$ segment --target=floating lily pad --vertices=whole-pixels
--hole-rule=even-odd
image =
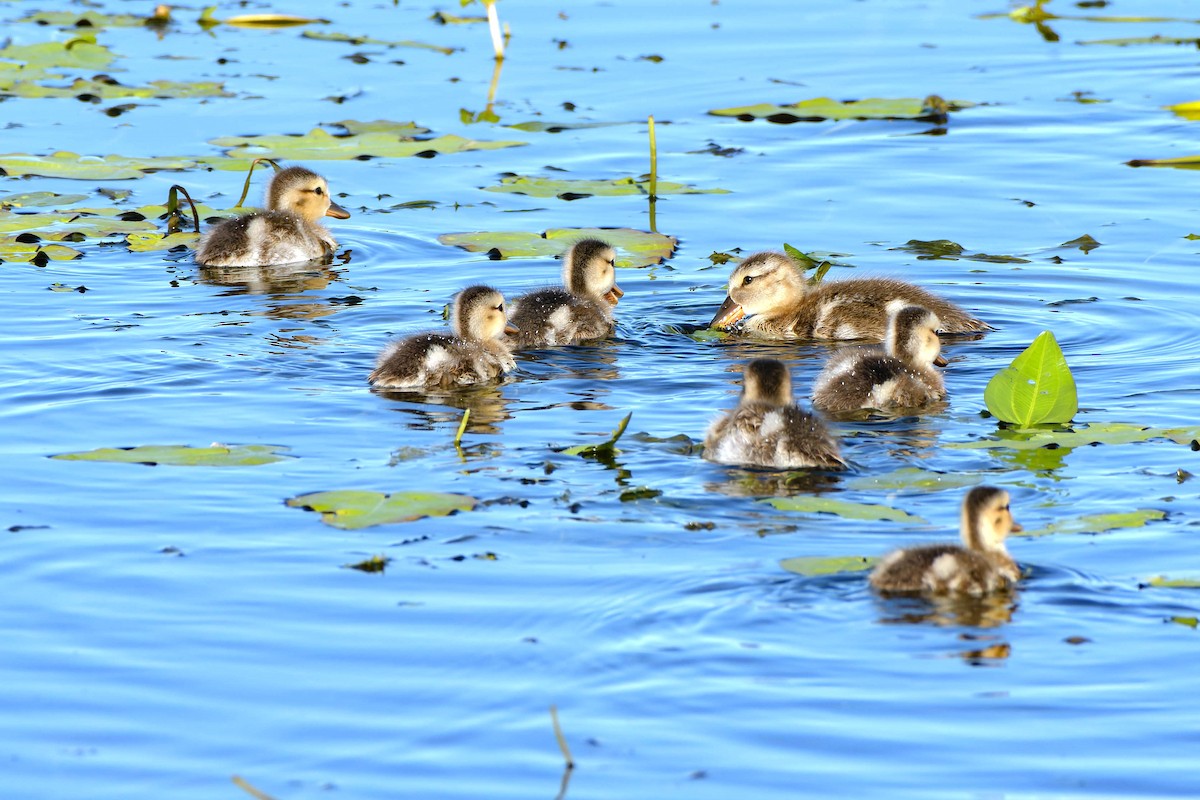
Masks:
[[[527,132],[534,132],[557,133],[568,130],[586,129],[631,124],[626,122],[560,122],[531,121],[505,126],[510,128]]]
[[[923,519],[900,510],[881,505],[859,503],[821,496],[795,496],[768,498],[758,501],[772,506],[778,510],[787,511],[830,514],[849,519],[872,521],[890,521],[908,523],[925,523]]]
[[[710,115],[734,117],[744,120],[761,119],[781,123],[812,121],[860,119],[945,119],[946,114],[974,106],[970,101],[945,101],[935,96],[931,96],[924,99],[912,98],[887,99],[881,98],[871,98],[859,100],[840,101],[825,97],[815,98],[788,105],[775,105],[766,103],[708,111]]]
[[[1001,430],[996,432],[995,437],[976,441],[946,443],[945,447],[956,449],[997,449],[1029,450],[1040,448],[1064,449],[1092,445],[1116,445],[1150,441],[1156,439],[1166,439],[1179,444],[1187,444],[1200,439],[1200,427],[1164,429],[1120,423],[1105,423],[1096,425],[1078,426],[1072,429],[1060,430],[1049,429],[1024,431]]]
[[[183,231],[169,234],[158,232],[132,233],[126,236],[126,242],[131,252],[153,252],[170,250],[179,247],[194,248],[201,235],[194,232]]]
[[[80,36],[66,41],[53,41],[22,45],[10,44],[0,49],[0,59],[10,60],[24,65],[28,68],[39,69],[50,67],[55,67],[97,70],[106,68],[116,60],[117,56],[107,48],[96,43],[95,36]]]
[[[97,29],[109,27],[144,27],[151,18],[128,14],[111,15],[89,10],[80,12],[54,11],[40,11],[31,13],[15,21],[23,23],[32,23],[63,28],[80,28]]]
[[[455,512],[473,510],[477,503],[475,498],[459,494],[431,492],[398,492],[391,494],[367,491],[339,490],[311,493],[287,499],[286,505],[321,513],[321,521],[333,527],[348,530],[353,530],[384,524],[406,522],[432,516],[447,516]]]
[[[618,250],[617,267],[643,267],[659,264],[673,255],[677,242],[675,238],[656,233],[623,228],[576,228],[572,229],[550,229],[541,234],[530,232],[481,232],[442,234],[437,240],[444,245],[460,247],[470,252],[484,252],[494,259],[536,257],[562,254],[572,242],[588,238],[601,239]]]
[[[504,175],[499,185],[483,187],[485,191],[511,193],[539,197],[562,197],[566,195],[572,199],[585,196],[608,196],[649,195],[649,181],[640,181],[630,177],[608,180],[556,179],[534,176]],[[700,189],[686,184],[658,181],[654,189],[658,195],[675,194],[714,194],[729,193],[724,189]]]
[[[413,121],[399,122],[384,120],[360,121],[347,119],[323,124],[342,128],[345,133],[354,135],[369,133],[381,133],[404,138],[411,138],[430,133],[430,129],[419,125]]]
[[[780,566],[786,571],[808,577],[861,572],[871,569],[878,560],[874,557],[852,556],[836,556],[830,557],[812,556],[781,559]]]
[[[904,245],[891,249],[899,251],[911,252],[917,255],[918,260],[968,260],[992,263],[1031,263],[1028,259],[1007,255],[995,255],[980,253],[968,254],[961,245],[949,240],[935,240],[929,241],[911,240]]]
[[[69,195],[46,191],[35,191],[37,192],[18,193],[0,197],[0,209],[39,207],[59,207],[76,203],[88,199],[87,195],[75,194]]]
[[[608,440],[599,444],[573,446],[561,451],[567,455],[575,455],[587,458],[595,458],[610,457],[618,452],[615,446],[627,427],[632,415],[631,411],[621,421]]]
[[[905,467],[887,473],[863,476],[846,481],[845,488],[853,490],[874,491],[914,491],[931,492],[949,489],[959,489],[979,484],[982,478],[977,474],[950,473],[911,467]]]
[[[1166,519],[1166,512],[1156,509],[1138,509],[1130,512],[1125,512],[1085,515],[1071,519],[1053,523],[1042,528],[1013,533],[1014,536],[1037,537],[1055,534],[1097,534],[1117,529],[1144,527],[1148,522]]]
[[[73,248],[59,244],[43,244],[39,242],[27,242],[19,241],[15,236],[7,236],[0,239],[0,262],[6,261],[17,262],[30,262],[39,260],[39,253],[42,259],[59,261],[76,259],[82,257],[83,253]]]
[[[985,390],[984,397],[989,412],[1002,421],[1026,428],[1036,425],[1069,422],[1078,410],[1077,393],[1073,377],[1062,352],[1051,331],[1043,331],[1011,364],[992,377]]]
[[[0,170],[12,177],[31,175],[83,180],[121,180],[141,178],[148,173],[162,170],[179,171],[196,166],[196,161],[181,158],[165,157],[148,157],[138,158],[115,155],[103,156],[86,156],[66,151],[59,151],[46,156],[37,156],[19,153],[0,154]]]
[[[290,448],[271,445],[240,445],[230,446],[213,444],[207,447],[194,447],[183,445],[157,446],[153,445],[125,448],[102,448],[90,451],[55,455],[50,457],[61,460],[82,461],[95,461],[152,465],[229,467],[234,466],[252,466],[272,463],[295,457],[283,454]]]
[[[94,101],[134,97],[159,99],[225,97],[232,97],[221,82],[183,82],[164,80],[154,80],[142,86],[125,85],[113,79],[105,78],[76,78],[68,86],[48,86],[30,79],[20,80],[6,84],[0,82],[0,94],[28,98],[88,98]]]
[[[251,158],[266,157],[301,161],[312,160],[344,160],[368,157],[407,157],[435,153],[444,154],[475,150],[488,150],[519,146],[527,143],[516,141],[478,141],[450,134],[435,138],[419,140],[399,137],[393,134],[374,131],[342,136],[333,134],[321,128],[317,128],[304,135],[277,135],[220,137],[209,141],[214,145],[227,148],[226,155],[238,158]]]
[[[366,45],[381,46],[392,48],[398,47],[428,49],[448,55],[455,52],[455,48],[440,46],[412,40],[388,40],[378,39],[368,36],[354,36],[342,33],[336,33],[313,31],[306,31],[301,34],[303,38],[324,41],[347,43],[356,46]]]

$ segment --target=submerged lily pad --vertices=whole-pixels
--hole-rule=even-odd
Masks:
[[[46,156],[37,156],[19,153],[0,154],[0,169],[5,174],[14,177],[31,175],[83,180],[123,180],[141,178],[148,173],[162,170],[179,171],[188,169],[198,165],[194,160],[170,157],[147,157],[139,158],[116,155],[103,156],[85,156],[67,151],[58,151]]]
[[[536,257],[562,254],[573,242],[588,238],[600,239],[618,250],[617,267],[643,267],[659,264],[672,256],[678,243],[675,238],[656,233],[624,228],[575,228],[571,229],[549,229],[543,233],[523,232],[480,232],[441,234],[437,240],[444,245],[460,247],[470,252],[484,252],[494,259]]]
[[[411,40],[388,40],[378,39],[368,36],[354,36],[342,33],[336,33],[313,31],[305,31],[300,35],[304,38],[322,41],[338,42],[347,43],[355,46],[368,45],[392,48],[399,47],[427,49],[449,55],[455,52],[455,48],[435,45]]]
[[[444,154],[475,150],[489,150],[526,145],[521,141],[481,141],[450,134],[430,139],[414,139],[371,130],[360,134],[336,135],[318,127],[306,134],[219,137],[209,141],[214,145],[227,148],[226,155],[237,158],[251,158],[266,157],[301,161],[310,160],[345,160],[369,157],[407,157],[437,153]]]
[[[1116,445],[1150,441],[1156,439],[1167,439],[1179,444],[1187,444],[1200,439],[1200,427],[1186,428],[1158,428],[1120,423],[1104,423],[1095,425],[1078,426],[1072,429],[1060,430],[1047,429],[1024,431],[1001,430],[996,432],[995,437],[976,441],[946,443],[945,447],[956,449],[998,449],[1029,450],[1040,448],[1064,449],[1092,445]]]
[[[164,80],[154,80],[142,86],[125,85],[106,76],[98,76],[90,79],[76,78],[68,86],[48,86],[29,78],[9,83],[0,82],[0,94],[28,98],[62,98],[89,99],[94,101],[135,97],[156,99],[189,98],[232,97],[232,93],[225,90],[222,82],[183,82]]]
[[[512,124],[505,127],[528,132],[534,132],[557,133],[568,130],[586,129],[631,124],[626,122],[563,122],[559,123],[536,120],[527,122]]]
[[[433,492],[398,492],[390,494],[368,491],[338,490],[311,493],[287,499],[286,505],[321,513],[321,521],[333,527],[348,530],[353,530],[384,524],[406,522],[432,516],[447,516],[455,512],[473,510],[477,504],[476,499],[467,495]]]
[[[157,446],[153,445],[125,448],[101,448],[91,451],[53,455],[52,459],[78,461],[95,461],[152,465],[229,467],[234,466],[252,466],[273,463],[295,457],[283,454],[290,448],[272,445],[240,445],[230,446],[214,444],[207,447],[194,447],[183,445]]]
[[[512,193],[536,197],[561,197],[565,195],[570,199],[587,196],[608,196],[649,195],[649,181],[629,177],[611,180],[556,179],[533,176],[510,175],[502,176],[500,185],[483,187],[484,191]],[[655,186],[657,195],[674,194],[713,194],[730,193],[724,189],[700,189],[686,184],[658,181]]]
[[[1011,364],[992,377],[985,390],[984,397],[989,412],[1002,421],[1028,428],[1034,425],[1070,422],[1078,410],[1077,394],[1074,380],[1064,355],[1050,331],[1043,331]]]
[[[1156,509],[1138,509],[1130,512],[1123,512],[1085,515],[1071,519],[1053,523],[1038,529],[1015,532],[1012,536],[1037,537],[1055,534],[1100,534],[1111,530],[1144,527],[1148,522],[1166,519],[1166,512]]]
[[[786,571],[808,577],[861,572],[871,569],[879,559],[874,557],[852,556],[812,556],[782,559],[779,564]]]
[[[901,98],[895,99],[873,98],[859,100],[839,101],[824,96],[786,105],[775,105],[766,103],[708,111],[710,115],[736,117],[743,120],[761,119],[781,123],[813,121],[860,119],[945,119],[947,113],[971,107],[976,104],[968,101],[945,101],[935,95],[923,99],[913,98]]]
[[[782,511],[831,514],[848,519],[871,521],[890,521],[908,523],[925,523],[923,519],[898,509],[876,504],[864,504],[823,496],[805,496],[801,496],[768,498],[760,501]]]
[[[996,255],[981,253],[970,254],[965,252],[964,248],[958,243],[948,240],[933,240],[929,241],[915,240],[910,240],[905,245],[891,249],[899,251],[911,252],[917,255],[918,260],[969,260],[990,263],[1030,263],[1029,259],[1008,255]]]
[[[845,488],[853,490],[878,491],[916,491],[931,492],[949,489],[959,489],[980,484],[981,476],[977,474],[971,474],[942,472],[914,467],[905,467],[886,473],[863,476],[846,481]]]

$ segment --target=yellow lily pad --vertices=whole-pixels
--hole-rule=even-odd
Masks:
[[[643,267],[659,264],[672,256],[678,243],[675,238],[656,233],[624,228],[575,228],[571,229],[550,229],[541,234],[530,232],[480,232],[441,234],[437,240],[444,245],[460,247],[470,252],[485,252],[495,259],[557,255],[563,253],[573,242],[588,238],[601,239],[618,250],[617,267]]]
[[[1166,106],[1163,107],[1179,117],[1190,120],[1200,120],[1200,101],[1190,101]]]
[[[825,496],[802,496],[768,498],[757,501],[772,506],[778,510],[811,513],[831,514],[848,519],[871,521],[889,521],[907,523],[925,523],[922,518],[884,505],[858,503]]]
[[[121,180],[141,178],[148,173],[162,170],[179,171],[191,168],[198,164],[194,160],[170,157],[150,157],[138,158],[116,155],[102,156],[85,156],[67,151],[59,151],[46,156],[37,156],[20,153],[0,154],[0,169],[10,177],[31,176],[52,177],[83,180]]]
[[[566,197],[570,199],[587,196],[608,196],[649,195],[649,181],[629,177],[611,180],[554,179],[542,177],[514,175],[502,176],[500,185],[483,187],[485,191],[504,192],[539,197]],[[713,194],[730,193],[724,189],[700,189],[686,184],[660,181],[654,186],[657,195],[674,194]]]
[[[319,512],[323,523],[340,529],[353,530],[384,524],[406,522],[432,516],[447,516],[455,512],[473,510],[477,503],[475,498],[461,494],[430,492],[398,492],[390,494],[368,491],[338,490],[306,494],[288,499],[286,505]]]
[[[879,559],[874,557],[852,556],[812,556],[782,559],[779,564],[786,571],[808,577],[861,572],[871,569]]]
[[[254,466],[278,462],[295,457],[283,454],[290,448],[272,445],[238,445],[230,446],[215,444],[207,447],[194,447],[183,445],[158,446],[153,445],[125,448],[101,448],[91,451],[53,455],[53,459],[75,461],[93,461],[150,465],[231,467],[236,466]]]
[[[209,141],[214,145],[227,148],[226,155],[237,158],[251,158],[266,157],[301,161],[314,160],[346,160],[367,157],[408,157],[435,153],[444,154],[475,150],[489,150],[525,145],[520,141],[480,141],[449,134],[435,138],[418,140],[375,131],[339,137],[320,127],[302,135],[277,135],[220,137]]]
[[[24,263],[42,260],[53,260],[57,261],[72,260],[82,257],[83,253],[71,247],[59,244],[42,244],[38,242],[19,242],[15,236],[7,236],[0,239],[0,262],[13,262]]]
[[[322,18],[314,18],[287,14],[271,13],[258,13],[238,15],[219,21],[227,26],[256,28],[263,27],[273,28],[284,27],[291,27],[312,24],[328,24],[330,20]]]
[[[375,46],[416,48],[427,49],[449,55],[455,52],[455,48],[435,45],[411,40],[385,40],[367,36],[354,36],[341,33],[333,33],[314,31],[306,31],[301,34],[303,38],[322,41],[341,42],[357,46],[368,45]]]
[[[1200,588],[1200,579],[1192,578],[1167,578],[1163,576],[1155,576],[1146,582],[1145,586],[1160,588]],[[1192,624],[1191,627],[1196,627]]]
[[[860,119],[911,119],[944,118],[947,113],[961,110],[976,105],[968,101],[945,101],[935,96],[931,96],[924,99],[914,98],[887,99],[883,98],[869,98],[860,100],[840,101],[825,97],[814,98],[787,105],[776,105],[766,103],[708,111],[709,115],[734,117],[745,120],[760,119],[782,123],[791,122]]]
[[[1166,519],[1167,513],[1158,509],[1138,509],[1131,512],[1125,512],[1085,515],[1071,519],[1053,523],[1042,528],[1017,532],[1011,535],[1029,537],[1037,537],[1055,534],[1098,534],[1113,530],[1143,527],[1149,522]]]

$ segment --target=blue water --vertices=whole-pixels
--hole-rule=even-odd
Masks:
[[[1200,36],[1200,24],[1050,20],[1057,43],[1012,20],[980,18],[1003,3],[926,2],[653,4],[499,4],[513,35],[493,104],[499,123],[463,124],[459,110],[483,111],[494,67],[484,27],[434,24],[431,7],[355,2],[272,8],[330,18],[323,30],[456,47],[456,53],[312,41],[293,29],[198,28],[184,9],[161,39],[145,29],[98,29],[98,40],[123,56],[109,71],[123,81],[222,79],[233,98],[145,101],[116,119],[79,100],[5,99],[4,152],[212,156],[215,136],[304,132],[341,119],[415,121],[439,134],[526,141],[525,147],[424,158],[313,162],[354,217],[330,225],[349,255],[324,268],[212,274],[179,254],[139,253],[89,240],[78,261],[0,264],[0,374],[1,534],[0,796],[18,798],[249,797],[230,781],[237,774],[273,797],[555,797],[564,773],[548,710],[554,704],[577,762],[566,797],[1193,797],[1196,785],[1197,595],[1189,589],[1138,588],[1156,575],[1199,579],[1198,530],[1197,452],[1167,440],[1077,448],[1044,461],[957,447],[995,432],[982,413],[984,385],[1043,329],[1054,331],[1080,387],[1078,423],[1194,427],[1199,419],[1193,274],[1198,228],[1193,171],[1125,167],[1128,159],[1192,154],[1193,125],[1161,107],[1196,98],[1194,47],[1079,45],[1112,36]],[[735,402],[741,362],[763,354],[786,360],[803,395],[829,349],[822,345],[696,340],[682,333],[708,321],[723,298],[729,266],[713,266],[709,254],[779,248],[785,242],[853,264],[831,274],[904,276],[955,300],[998,327],[981,340],[947,344],[949,409],[933,415],[835,424],[853,471],[802,485],[702,461],[697,448],[710,419]],[[604,344],[524,354],[505,382],[441,398],[372,394],[364,378],[388,338],[442,325],[441,311],[457,287],[487,280],[511,295],[558,279],[552,258],[494,260],[437,243],[440,233],[602,226],[648,228],[645,198],[542,199],[480,191],[506,172],[604,180],[648,170],[647,115],[656,116],[660,176],[731,194],[662,196],[656,227],[681,243],[665,265],[622,272],[618,335]],[[1113,533],[1014,539],[1010,550],[1032,572],[1011,603],[941,606],[873,597],[860,574],[802,578],[779,566],[793,556],[876,555],[903,544],[954,537],[962,489],[955,477],[1007,487],[1016,517],[1028,530],[1084,514],[1161,509],[1166,519]],[[774,124],[708,116],[709,109],[811,98],[922,97],[930,93],[977,103],[940,130],[912,120]],[[323,489],[459,491],[482,501],[472,513],[344,532],[283,501]],[[106,446],[278,444],[293,458],[257,468],[193,468],[57,461],[47,456]],[[133,190],[122,209],[162,200],[176,181],[219,207],[237,199],[241,175],[197,170],[119,182],[0,178],[0,195],[43,190],[86,194],[100,208],[100,186]],[[903,509],[928,523],[871,522],[774,510],[761,497],[816,492]],[[1101,9],[1046,5],[1057,14],[1189,17],[1190,3],[1116,1]],[[14,20],[40,7],[18,0],[0,10],[14,44],[66,39],[70,33]],[[564,446],[602,441],[629,411],[633,417],[613,465],[559,453]],[[939,239],[1022,262],[920,259],[907,242]],[[913,467],[948,474],[948,488],[882,488],[871,480]],[[505,127],[527,121],[625,123],[536,134]],[[392,558],[382,575],[345,568],[375,554]],[[473,412],[459,452],[452,443],[464,407]],[[1101,243],[1089,252],[1063,244],[1087,234]],[[623,502],[622,493],[642,486],[662,494]],[[107,2],[105,12],[144,13],[132,4]]]

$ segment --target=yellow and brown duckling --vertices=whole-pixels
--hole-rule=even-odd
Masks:
[[[350,213],[332,201],[325,178],[303,167],[294,166],[277,171],[268,184],[264,211],[222,221],[203,236],[198,245],[195,258],[200,265],[222,267],[260,266],[306,262],[331,257],[337,248],[337,241],[319,221],[324,215],[344,220]]]
[[[749,362],[744,369],[742,393],[737,407],[710,425],[705,439],[704,458],[724,464],[785,469],[808,468],[840,469],[845,467],[837,441],[820,419],[798,407],[792,397],[790,377],[786,365],[776,359],[757,359]]]
[[[710,323],[710,327],[727,329],[746,317],[745,330],[751,334],[768,339],[825,339],[832,340],[865,339],[883,340],[886,330],[888,305],[896,301],[929,309],[941,319],[943,332],[962,333],[989,330],[990,326],[952,303],[910,283],[890,278],[860,278],[810,284],[797,264],[784,253],[762,252],[750,256],[735,268],[729,280],[728,296]]]
[[[369,382],[378,388],[399,389],[426,389],[464,386],[489,381],[514,369],[515,364],[510,347],[504,338],[506,332],[515,332],[507,322],[503,295],[491,287],[479,285],[465,288],[455,296],[451,311],[451,324],[453,335],[431,332],[422,333],[391,343],[380,353],[376,368],[369,374]]]
[[[616,283],[615,265],[616,251],[604,241],[585,239],[574,244],[563,257],[562,275],[564,288],[551,287],[535,290],[513,300],[511,304],[511,318],[518,331],[516,338],[518,347],[531,348],[564,345],[610,336],[615,328],[612,310],[624,293]]]
[[[1011,587],[1020,579],[1020,569],[1006,549],[1005,540],[1009,533],[1023,529],[1011,516],[1009,492],[995,487],[979,486],[967,493],[961,509],[961,535],[964,546],[949,544],[933,544],[897,550],[884,557],[871,572],[869,582],[874,589],[886,593],[960,593],[980,595]]]
[[[898,300],[889,312],[884,346],[843,347],[835,351],[813,383],[812,406],[826,412],[845,412],[863,409],[911,408],[942,400],[946,395],[943,377],[935,366],[944,366],[947,361],[940,355],[941,345],[937,334],[941,323],[935,314],[920,306],[902,306]]]

